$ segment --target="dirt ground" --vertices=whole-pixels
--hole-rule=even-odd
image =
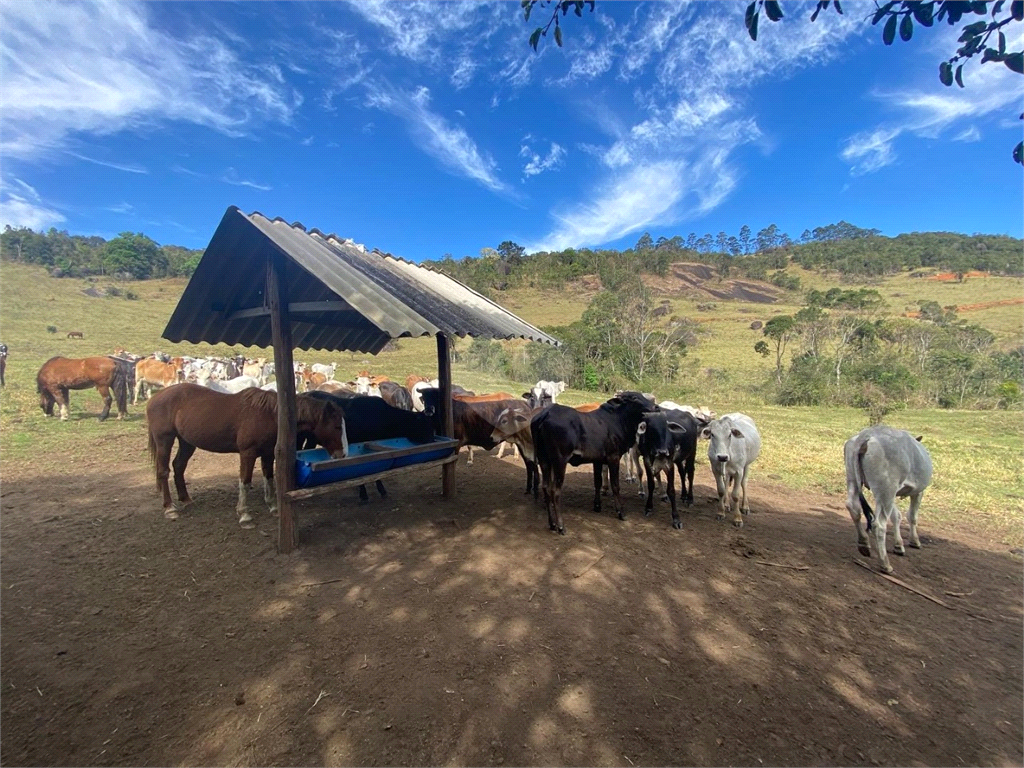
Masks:
[[[678,532],[670,528],[667,503],[646,520],[634,486],[625,486],[628,520],[591,512],[590,474],[570,474],[565,492],[567,537],[550,534],[542,508],[523,495],[523,464],[480,454],[472,468],[459,459],[457,500],[441,499],[439,472],[413,472],[389,483],[390,498],[359,506],[354,490],[312,499],[298,506],[301,549],[288,557],[275,554],[276,523],[254,493],[257,530],[241,530],[235,522],[236,458],[198,453],[188,472],[195,503],[177,522],[163,519],[141,431],[57,476],[40,475],[29,463],[4,462],[0,492],[0,666],[0,761],[5,765],[1022,765],[1022,570],[1020,560],[996,545],[930,524],[926,494],[921,527],[924,549],[893,560],[897,577],[947,603],[941,606],[857,566],[854,530],[839,498],[795,493],[753,471],[751,515],[742,531],[715,520],[709,468],[699,464],[695,504]]]

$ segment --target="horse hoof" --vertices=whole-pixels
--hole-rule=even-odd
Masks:
[[[858,550],[860,554],[866,557],[871,557],[871,551],[868,545],[859,545]]]
[[[748,508],[741,510],[741,514],[747,516],[750,514],[750,509]]]
[[[740,519],[734,519],[732,522],[733,525],[738,528],[742,528],[743,526],[743,521],[740,517]]]
[[[626,518],[623,512],[620,511],[617,516],[620,521],[624,521]]]
[[[666,494],[661,497],[661,501],[664,502],[668,502],[670,501],[670,497]]]
[[[164,509],[164,515],[166,519],[173,520],[179,519],[179,513],[172,508]]]
[[[680,530],[682,529],[682,525],[680,520],[673,520],[672,523],[672,527],[676,530]]]
[[[557,529],[559,534],[563,536],[566,535],[566,529],[563,527]]]

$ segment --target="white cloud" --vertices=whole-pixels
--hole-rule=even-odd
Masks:
[[[131,213],[134,209],[132,205],[126,202],[122,202],[108,207],[107,210],[112,212],[119,213]]]
[[[108,0],[94,4],[4,3],[2,13],[3,35],[0,39],[0,56],[4,77],[4,135],[0,149],[10,157],[37,158],[64,147],[71,136],[78,133],[105,134],[167,120],[178,120],[204,125],[233,136],[245,133],[254,122],[265,120],[288,121],[301,98],[286,85],[277,67],[246,63],[222,38],[209,35],[176,38],[151,26],[145,4]]]
[[[369,89],[367,100],[368,106],[390,112],[406,121],[414,141],[424,151],[439,161],[452,172],[472,179],[497,192],[509,192],[508,188],[497,176],[497,164],[490,155],[480,149],[463,128],[452,125],[440,115],[430,109],[430,90],[423,86],[411,93],[401,93],[382,85]]]
[[[149,174],[148,170],[140,166],[105,161],[82,155],[78,153],[66,150],[65,154],[86,162],[114,169],[137,174]]]
[[[841,157],[851,165],[851,174],[860,175],[873,172],[893,163],[896,157],[893,147],[893,142],[903,131],[899,128],[880,128],[873,131],[858,134],[850,138],[841,153]]]
[[[263,191],[269,191],[273,188],[268,185],[260,184],[252,181],[239,178],[238,173],[233,167],[229,167],[220,178],[222,182],[233,185],[247,187]]]
[[[566,248],[601,244],[653,225],[673,220],[672,210],[682,199],[686,185],[684,176],[685,166],[679,163],[663,162],[637,168],[613,180],[596,194],[593,202],[579,204],[552,214],[558,223],[552,232],[537,242],[526,246],[529,251],[558,251]]]
[[[302,146],[312,146],[315,137],[312,135],[299,141]]]
[[[21,196],[5,192],[0,199],[0,228],[8,225],[14,228],[25,227],[39,231],[43,231],[66,220],[60,212],[28,200]]]
[[[976,142],[981,140],[981,134],[977,127],[972,125],[955,136],[953,138],[954,141],[967,142]]]
[[[528,159],[523,171],[524,175],[528,177],[537,175],[549,170],[557,169],[566,155],[565,149],[556,143],[552,142],[547,156],[542,158],[526,144],[521,145],[520,156]],[[528,135],[524,141],[530,137]]]

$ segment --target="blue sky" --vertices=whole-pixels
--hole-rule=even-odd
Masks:
[[[917,28],[913,40],[886,48],[867,20],[874,4],[852,1],[810,24],[811,3],[784,2],[782,23],[762,23],[758,42],[749,41],[743,26],[744,2],[616,3],[598,0],[595,12],[566,19],[564,48],[546,39],[534,54],[518,3],[374,2],[350,3],[4,3],[0,8],[3,77],[0,92],[0,223],[111,237],[122,231],[141,231],[161,243],[204,248],[229,204],[298,222],[412,259],[472,256],[509,238],[533,250],[573,247],[629,247],[647,230],[653,237],[754,230],[774,223],[791,235],[840,220],[889,233],[936,230],[1022,235],[1022,172],[1009,155],[1021,135],[1021,78],[999,64],[965,66],[966,89],[946,88],[937,81],[938,63],[955,49],[960,27]],[[1009,47],[1021,46],[1019,24]]]

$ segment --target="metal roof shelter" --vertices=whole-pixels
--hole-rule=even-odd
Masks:
[[[432,335],[437,339],[438,365],[445,436],[452,436],[450,336],[471,336],[498,339],[520,338],[557,345],[558,341],[455,279],[441,273],[321,231],[257,213],[246,214],[234,206],[228,208],[162,334],[167,340],[274,347],[275,371],[293,370],[292,348],[379,353],[391,339]],[[279,549],[285,553],[294,547],[295,531],[291,508],[294,480],[296,417],[294,380],[287,376],[278,378],[278,439],[275,457],[278,472]],[[446,498],[454,494],[454,462],[443,464],[443,491]]]

